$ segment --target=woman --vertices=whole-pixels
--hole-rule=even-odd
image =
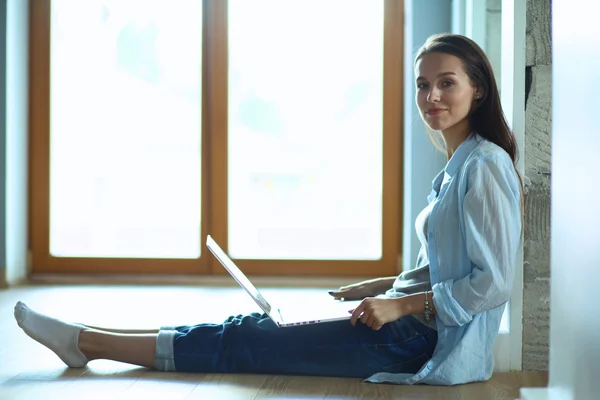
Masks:
[[[95,359],[110,359],[167,371],[261,373],[361,377],[371,382],[414,383],[449,385],[489,379],[493,370],[493,343],[498,331],[504,306],[510,296],[517,251],[521,240],[521,183],[514,167],[517,152],[514,138],[504,118],[492,69],[483,51],[470,39],[456,35],[444,34],[430,37],[415,57],[417,103],[426,126],[439,137],[449,162],[434,180],[428,204],[415,221],[422,246],[415,268],[396,277],[375,279],[342,288],[329,294],[336,298],[363,299],[349,320],[279,329],[266,315],[253,314],[228,318],[223,324],[206,324],[161,329],[153,331],[122,331],[65,323],[37,313],[19,302],[14,309],[17,322],[29,336],[51,349],[70,367],[80,367]]]

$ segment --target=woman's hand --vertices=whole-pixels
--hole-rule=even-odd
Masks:
[[[391,277],[389,278],[380,278],[372,279],[341,287],[336,291],[330,291],[329,294],[337,300],[343,299],[346,300],[361,300],[367,297],[372,297],[382,293],[387,289],[391,287],[396,277]]]
[[[382,328],[384,324],[395,321],[400,318],[409,314],[407,305],[403,298],[376,298],[370,297],[363,300],[356,309],[348,311],[352,314],[350,321],[353,326],[356,325],[358,318],[366,325],[374,330],[378,330]]]

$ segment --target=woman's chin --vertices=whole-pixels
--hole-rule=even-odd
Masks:
[[[432,123],[428,121],[426,124],[428,128],[435,131],[439,131],[443,130],[444,127],[443,124],[436,123]]]

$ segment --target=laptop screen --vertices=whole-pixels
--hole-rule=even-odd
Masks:
[[[271,306],[261,294],[258,290],[247,278],[242,272],[233,262],[214,240],[209,234],[207,238],[206,244],[209,249],[219,261],[228,271],[233,277],[248,293],[264,311],[268,314],[271,312]]]

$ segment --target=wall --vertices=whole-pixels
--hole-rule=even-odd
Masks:
[[[486,21],[485,26],[486,30],[485,37],[485,51],[493,68],[494,74],[496,78],[497,85],[500,89],[502,87],[501,80],[501,36],[502,15],[501,12],[502,0],[487,0],[486,9]]]
[[[549,388],[521,390],[522,400],[545,399],[598,399],[600,391],[599,371],[600,367],[600,321],[594,308],[600,301],[598,286],[600,279],[600,247],[597,242],[600,237],[600,209],[593,203],[600,195],[599,187],[593,180],[597,167],[600,138],[598,134],[597,88],[595,84],[600,64],[600,26],[597,21],[597,14],[589,10],[581,12],[590,6],[589,0],[556,1],[553,6],[552,29],[552,93],[556,94],[553,99],[552,134],[551,220],[553,231],[551,242],[551,331]],[[536,61],[546,56],[550,46],[545,45],[541,50],[537,46],[531,55]]]
[[[6,281],[6,236],[6,160],[6,124],[0,123],[0,287],[4,286]],[[7,0],[0,0],[0,121],[6,121],[6,28],[6,18]]]
[[[402,262],[404,269],[410,269],[415,265],[420,246],[416,233],[414,223],[418,214],[427,204],[427,196],[431,190],[431,181],[446,164],[446,156],[435,149],[429,138],[415,102],[415,80],[413,62],[415,53],[431,34],[451,31],[452,13],[452,0],[405,0],[405,21],[413,21],[406,26],[405,33],[405,56],[404,143],[404,169],[403,254]]]
[[[552,83],[551,5],[551,0],[527,0],[526,51],[526,109],[524,167],[527,185],[526,206],[526,216],[524,234],[524,277],[523,300],[523,352],[522,365],[524,370],[548,370],[548,361],[550,277],[550,181],[551,173]]]

